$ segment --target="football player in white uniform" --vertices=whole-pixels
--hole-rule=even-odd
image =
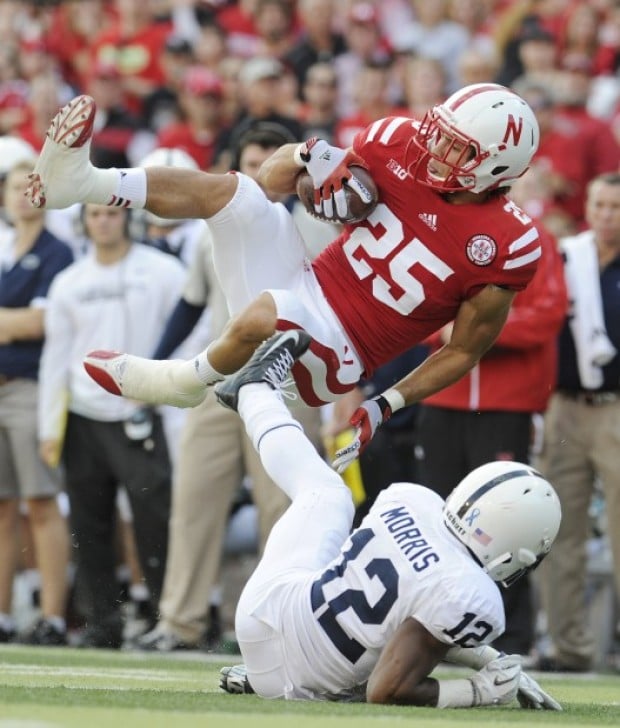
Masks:
[[[512,462],[492,462],[474,471],[459,484],[446,501],[424,486],[397,482],[381,493],[359,528],[350,533],[354,509],[350,490],[315,450],[282,401],[280,390],[296,360],[308,349],[311,336],[298,329],[275,335],[261,346],[242,370],[215,387],[219,402],[238,411],[269,475],[293,502],[269,535],[264,555],[244,589],[237,607],[235,629],[246,667],[224,668],[221,685],[231,692],[253,691],[266,698],[347,700],[358,694],[370,702],[456,707],[504,704],[518,697],[524,707],[560,710],[559,704],[522,672],[519,655],[504,656],[488,646],[504,629],[503,605],[496,582],[508,584],[535,567],[550,549],[560,524],[560,503],[552,486],[530,466]],[[439,680],[428,677],[437,664],[447,658],[478,669],[465,679]]]
[[[278,193],[294,193],[299,174],[306,169],[311,175],[318,207],[330,220],[348,206],[342,183],[354,184],[350,165],[364,164],[378,188],[379,202],[365,221],[343,226],[343,232],[310,264],[300,235],[283,205],[269,203],[259,186],[245,175],[219,175],[178,168],[98,169],[90,165],[88,152],[96,107],[91,97],[79,96],[58,112],[50,127],[27,193],[34,205],[60,209],[80,199],[107,205],[144,208],[165,218],[205,217],[213,237],[215,267],[233,317],[223,334],[204,351],[188,361],[151,361],[116,352],[94,352],[85,359],[86,370],[109,392],[152,403],[194,406],[206,397],[206,388],[243,367],[259,344],[278,330],[304,328],[313,341],[291,374],[305,403],[319,406],[352,389],[361,378],[453,320],[452,340],[396,385],[361,405],[351,420],[357,431],[353,444],[339,452],[335,465],[343,468],[369,442],[377,427],[399,408],[421,400],[465,375],[492,344],[505,322],[513,298],[533,277],[541,250],[535,225],[503,193],[526,169],[538,145],[539,127],[531,108],[512,91],[496,84],[480,84],[461,89],[429,112],[423,123],[404,116],[380,119],[358,134],[349,150],[332,147],[323,140],[284,145],[262,166],[259,178],[264,187]]]

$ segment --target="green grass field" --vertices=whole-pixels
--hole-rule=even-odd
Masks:
[[[0,728],[169,728],[204,727],[299,728],[337,728],[402,725],[427,728],[533,725],[620,726],[620,676],[604,675],[570,676],[543,676],[540,682],[565,706],[562,713],[524,711],[516,706],[455,711],[348,704],[267,701],[251,696],[231,696],[218,690],[218,671],[223,664],[235,664],[225,657],[190,654],[148,656],[132,653],[61,648],[33,648],[9,645],[0,647]],[[439,674],[455,674],[443,669]]]

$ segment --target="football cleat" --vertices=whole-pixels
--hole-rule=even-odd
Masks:
[[[93,168],[90,162],[90,146],[96,109],[95,101],[89,96],[82,95],[75,98],[63,107],[55,116],[48,129],[45,142],[34,169],[29,179],[26,195],[35,208],[62,209],[84,200],[92,184],[89,178]]]
[[[89,376],[104,389],[112,394],[154,405],[169,405],[181,408],[195,407],[205,399],[208,387],[199,380],[194,362],[181,360],[153,360],[113,351],[98,350],[89,353],[84,359],[83,364]]]
[[[215,387],[215,393],[218,400],[224,406],[237,411],[239,391],[244,385],[252,383],[266,383],[273,389],[280,391],[282,387],[286,385],[291,368],[297,359],[307,350],[311,342],[311,336],[303,330],[290,330],[285,332],[275,334],[258,347],[251,358],[243,368],[233,375],[229,376]]]
[[[220,681],[219,685],[221,689],[231,694],[253,694],[254,692],[247,678],[247,669],[244,664],[228,667],[223,667],[220,671]]]

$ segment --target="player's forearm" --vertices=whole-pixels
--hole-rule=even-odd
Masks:
[[[445,659],[446,661],[472,668],[472,669],[479,670],[493,660],[499,657],[501,653],[494,648],[488,645],[484,645],[478,647],[466,648],[455,646],[450,648],[447,653]]]
[[[479,354],[446,345],[430,356],[409,374],[397,383],[394,387],[402,396],[406,406],[414,404],[454,383],[472,369],[479,360]]]
[[[291,194],[295,192],[297,175],[303,170],[294,158],[295,149],[300,145],[293,143],[283,145],[270,156],[262,165],[259,171],[258,178],[259,184],[272,192],[282,194]]]
[[[0,335],[4,341],[27,340],[39,340],[43,338],[44,330],[44,313],[42,309],[25,307],[26,308],[0,308]]]

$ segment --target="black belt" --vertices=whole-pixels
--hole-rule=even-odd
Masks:
[[[568,399],[585,404],[589,406],[600,406],[620,401],[620,390],[602,391],[578,391],[560,390],[561,394]]]
[[[0,386],[2,386],[6,384],[15,379],[15,377],[11,377],[0,373]]]

